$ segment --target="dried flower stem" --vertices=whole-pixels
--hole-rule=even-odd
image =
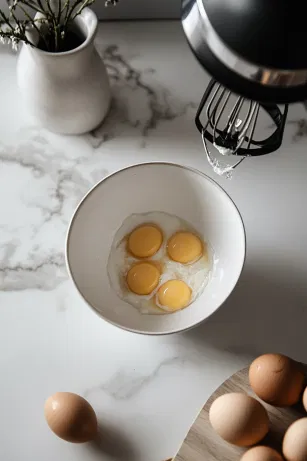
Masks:
[[[74,20],[82,11],[85,7],[89,6],[93,3],[94,3],[95,0],[85,0],[81,5],[80,7],[74,15],[73,15],[71,20]]]
[[[6,0],[9,7],[9,15],[6,15],[0,8],[0,40],[4,43],[11,42],[14,49],[18,46],[19,42],[23,42],[33,47],[40,47],[43,43],[43,48],[47,51],[58,52],[66,48],[65,42],[71,40],[71,24],[82,11],[85,8],[93,4],[95,0]],[[29,37],[28,31],[34,29],[38,35],[39,39],[38,43],[33,43]],[[106,0],[104,5],[108,6],[117,4],[119,0]],[[24,20],[20,20],[18,15],[14,13],[18,10],[24,14]],[[33,12],[41,14],[41,18],[37,19],[33,18]]]
[[[43,8],[39,2],[39,7],[36,6],[38,5],[33,5],[32,2],[24,0],[20,0],[20,1],[18,5],[19,9],[20,8],[20,4],[24,4],[25,5],[31,9],[36,12],[40,12],[41,14],[45,14],[45,12]]]
[[[38,35],[44,43],[47,49],[48,45],[46,41],[45,36],[39,27],[37,27],[36,22],[37,21],[33,20],[26,10],[26,9],[23,8],[23,6],[19,5],[19,8],[22,10],[26,17],[29,21],[35,30],[37,31]]]

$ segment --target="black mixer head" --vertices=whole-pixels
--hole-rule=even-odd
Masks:
[[[212,76],[216,80],[232,91],[247,98],[265,103],[271,102],[281,104],[307,100],[307,55],[304,48],[307,41],[307,32],[305,14],[305,0],[182,0],[182,20],[183,28],[191,48],[201,64]]]

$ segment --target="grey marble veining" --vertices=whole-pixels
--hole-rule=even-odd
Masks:
[[[62,151],[54,150],[41,131],[29,130],[28,137],[15,145],[1,145],[0,156],[2,167],[8,169],[8,175],[17,173],[30,185],[19,194],[20,206],[20,220],[16,220],[16,214],[8,221],[0,223],[2,238],[7,239],[6,245],[2,243],[2,256],[0,266],[0,286],[2,290],[21,290],[29,288],[51,289],[66,278],[66,272],[64,266],[64,240],[69,218],[65,212],[66,203],[72,201],[74,207],[82,196],[92,184],[76,168],[82,161],[82,156],[71,158]],[[61,245],[54,245],[48,236],[54,227],[61,236],[62,240]],[[32,222],[25,217],[29,213],[34,217]],[[25,253],[25,244],[27,248]]]
[[[120,132],[123,123],[137,130],[139,136],[146,138],[151,130],[156,129],[159,123],[165,121],[171,121],[179,117],[184,115],[189,108],[196,109],[196,104],[192,102],[184,103],[174,98],[171,91],[161,85],[153,85],[146,82],[146,76],[157,73],[154,68],[147,68],[140,70],[136,69],[123,54],[118,46],[114,44],[106,47],[101,53],[102,58],[106,64],[112,85],[113,95],[113,101],[109,116],[102,126],[94,130],[89,137],[91,143],[93,147],[97,148],[104,142],[114,139]],[[147,141],[143,138],[140,144],[144,147]]]
[[[106,382],[97,387],[88,390],[84,393],[84,397],[88,398],[93,393],[102,391],[104,393],[117,400],[128,400],[138,394],[145,387],[154,380],[162,369],[169,366],[174,367],[184,364],[184,357],[173,357],[159,363],[149,375],[142,375],[134,371],[133,375],[122,370],[119,370]]]

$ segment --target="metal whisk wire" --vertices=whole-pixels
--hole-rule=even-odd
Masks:
[[[238,96],[230,110],[225,128],[219,129],[218,127],[222,117],[229,103],[232,92],[218,84],[216,89],[210,100],[206,111],[207,119],[207,123],[204,127],[205,131],[209,124],[213,131],[213,139],[214,143],[222,143],[222,147],[224,147],[232,150],[232,154],[235,155],[245,140],[250,145],[251,140],[255,130],[259,112],[259,104],[255,101],[247,101],[245,98]],[[243,107],[247,105],[248,107],[246,114],[243,114]],[[248,136],[248,132],[250,129],[250,136]]]
[[[239,165],[247,156],[262,155],[274,151],[281,145],[288,107],[285,104],[283,114],[277,105],[272,103],[262,104],[256,101],[246,99],[233,93],[214,80],[212,80],[209,84],[200,104],[195,120],[197,127],[201,133],[204,146],[208,161],[218,174],[225,174],[229,176],[231,171]],[[266,138],[259,140],[254,139],[255,131],[261,107],[274,122],[275,130]],[[208,141],[214,146],[221,155],[229,157],[233,155],[242,157],[232,165],[224,164],[213,157],[208,147]],[[200,120],[200,115],[205,108],[206,120],[204,126]]]

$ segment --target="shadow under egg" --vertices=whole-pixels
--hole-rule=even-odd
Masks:
[[[114,460],[125,461],[137,459],[137,452],[136,447],[134,447],[128,437],[119,429],[112,426],[103,424],[98,421],[98,430],[97,437],[93,441],[89,443],[89,450],[95,452],[99,455],[99,459],[102,459],[104,455],[105,455]]]

